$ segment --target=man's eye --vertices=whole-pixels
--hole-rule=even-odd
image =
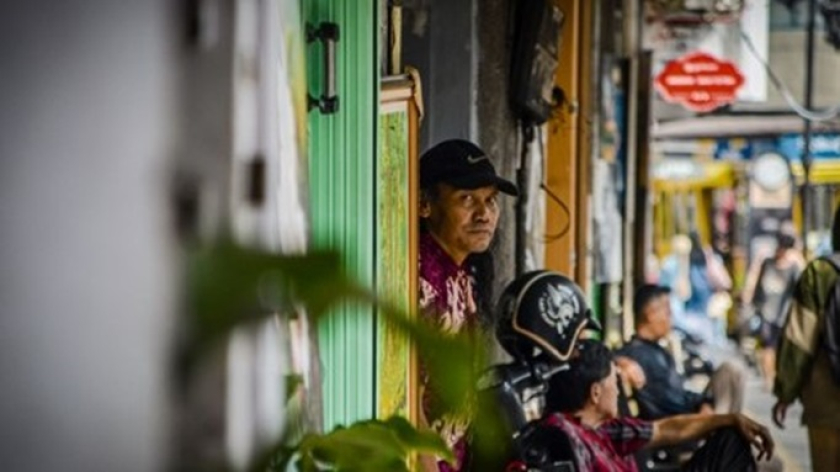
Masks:
[[[474,197],[471,195],[467,194],[462,196],[461,199],[462,202],[467,205],[471,205],[474,204]]]

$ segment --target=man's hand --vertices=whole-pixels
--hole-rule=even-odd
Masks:
[[[704,415],[711,415],[715,413],[714,407],[711,404],[707,403],[702,403],[698,411],[699,414]]]
[[[784,429],[784,423],[786,418],[786,414],[789,404],[781,401],[777,401],[772,409],[772,416],[774,424],[781,429]]]
[[[754,446],[758,449],[759,453],[757,457],[758,460],[769,459],[773,456],[774,443],[767,428],[757,423],[746,416],[740,414],[736,414],[735,419],[735,426],[744,437]]]
[[[646,448],[653,448],[701,439],[720,428],[733,427],[752,445],[759,449],[758,459],[772,457],[774,444],[767,428],[755,422],[741,414],[716,414],[710,415],[693,414],[689,415],[679,415],[653,421],[654,430],[652,438]]]
[[[639,364],[631,358],[623,356],[616,356],[615,361],[616,365],[623,380],[631,385],[635,391],[644,387],[646,380],[645,373]]]

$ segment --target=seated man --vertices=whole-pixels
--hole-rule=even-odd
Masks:
[[[706,444],[694,453],[691,459],[682,467],[685,471],[755,471],[757,466],[749,445],[754,445],[759,451],[759,458],[772,456],[773,442],[765,427],[740,414],[704,415],[680,415],[651,422],[634,418],[617,418],[618,389],[615,365],[610,351],[600,343],[586,340],[580,342],[577,354],[571,361],[569,369],[553,376],[549,381],[544,425],[562,430],[570,440],[578,471],[637,471],[633,454],[644,448],[656,448],[706,438]]]
[[[669,300],[670,290],[666,287],[654,285],[644,285],[635,293],[634,310],[636,333],[629,343],[617,351],[617,355],[626,356],[636,361],[644,371],[646,382],[644,386],[636,391],[635,397],[639,405],[639,416],[646,419],[657,419],[677,414],[698,413],[739,413],[743,403],[744,380],[742,370],[727,361],[715,370],[704,393],[696,393],[685,388],[683,376],[677,371],[675,361],[671,353],[658,343],[671,333],[671,310]]]

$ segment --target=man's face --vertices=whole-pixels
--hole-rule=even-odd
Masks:
[[[646,318],[651,329],[657,339],[661,339],[669,334],[672,328],[671,321],[671,314],[670,301],[668,295],[662,295],[649,302],[645,308]]]
[[[605,419],[610,419],[618,417],[618,393],[617,372],[615,364],[612,364],[609,375],[598,383],[599,386],[596,401],[598,411],[602,414]]]
[[[420,216],[426,219],[428,229],[439,243],[456,262],[461,263],[469,254],[482,252],[487,250],[492,240],[498,223],[499,209],[497,202],[498,191],[494,185],[475,189],[459,189],[447,184],[438,184],[436,196],[424,199],[421,203]]]

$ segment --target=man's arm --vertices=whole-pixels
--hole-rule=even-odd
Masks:
[[[647,381],[644,387],[635,391],[635,397],[643,411],[648,412],[650,418],[698,412],[703,403],[710,403],[711,399],[702,394],[690,391],[683,386],[683,380],[671,364],[666,363],[652,351],[631,352],[644,371]]]
[[[701,394],[693,392],[683,388],[672,388],[665,384],[651,381],[642,389],[635,392],[635,397],[640,406],[650,413],[655,417],[692,413],[700,410],[705,403],[711,403],[711,399],[707,398]]]
[[[770,458],[773,452],[774,444],[767,428],[740,414],[710,415],[692,414],[694,415],[681,415],[667,418],[653,422],[653,436],[646,448],[653,448],[701,439],[718,429],[726,427],[734,427],[753,445],[759,450],[759,460],[763,457]]]
[[[683,381],[673,368],[660,354],[649,347],[630,343],[616,352],[616,363],[621,367],[620,359],[627,358],[640,366],[646,381],[640,386],[634,385],[634,396],[641,410],[647,418],[656,418],[664,416],[697,412],[704,402],[712,402],[703,395],[687,390],[682,385]]]
[[[757,285],[764,267],[763,259],[761,262],[755,261],[757,262],[750,265],[741,295],[741,299],[744,304],[752,304],[754,299],[755,292],[759,285]]]
[[[643,388],[646,382],[646,378],[643,369],[636,361],[629,357],[622,355],[616,355],[614,360],[623,381],[631,386],[633,389],[638,390]]]

